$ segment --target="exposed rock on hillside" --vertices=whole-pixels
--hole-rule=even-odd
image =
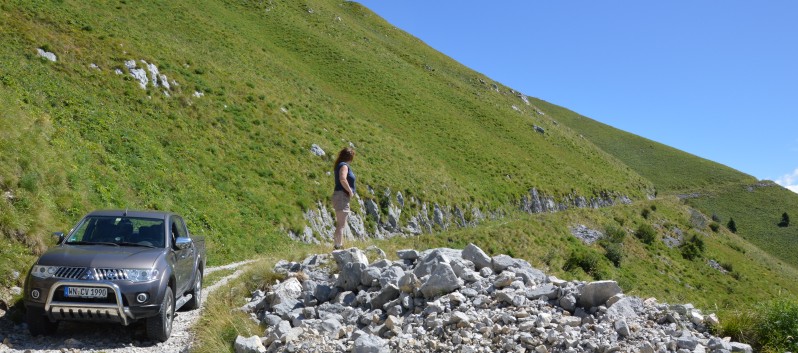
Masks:
[[[237,338],[236,352],[407,352],[531,352],[751,352],[751,347],[708,334],[707,325],[718,325],[715,315],[705,315],[690,304],[672,305],[658,303],[654,298],[644,299],[624,296],[615,281],[584,282],[560,280],[546,275],[525,261],[502,255],[490,257],[472,243],[465,250],[435,249],[420,252],[405,249],[397,253],[398,261],[382,259],[370,263],[362,251],[355,248],[307,257],[302,263],[278,262],[274,271],[288,276],[286,280],[273,286],[267,294],[257,290],[242,309],[267,328],[263,337]]]
[[[469,227],[477,225],[486,219],[496,219],[502,216],[502,210],[489,211],[485,212],[478,207],[470,205],[463,207],[442,205],[435,203],[432,207],[413,198],[405,199],[400,192],[393,193],[386,189],[383,197],[386,203],[384,210],[374,198],[361,199],[357,194],[353,199],[359,207],[353,206],[349,218],[349,231],[344,236],[350,239],[363,239],[367,237],[382,239],[400,235],[417,235],[423,233],[431,233],[436,229],[446,230],[452,227]],[[535,188],[531,188],[528,194],[522,196],[518,206],[522,211],[530,213],[558,212],[573,208],[598,208],[621,204],[632,204],[631,200],[626,196],[603,192],[591,198],[572,194],[558,199],[541,193]],[[288,234],[292,239],[308,243],[330,242],[335,228],[334,221],[324,202],[318,201],[316,207],[305,211],[304,216],[308,224],[300,234],[292,232]],[[370,229],[365,226],[368,219],[376,226]],[[374,195],[374,190],[367,186],[370,195]]]
[[[55,62],[57,61],[57,57],[54,53],[46,51],[40,48],[37,48],[37,55],[46,59],[50,61]]]

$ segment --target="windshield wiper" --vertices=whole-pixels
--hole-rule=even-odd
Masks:
[[[78,241],[70,241],[65,243],[65,244],[72,245],[108,245],[119,246],[119,244],[111,242],[98,242]]]
[[[119,245],[126,246],[136,246],[141,247],[156,248],[155,246],[151,245],[144,244],[140,243],[128,242],[121,242],[117,244]]]

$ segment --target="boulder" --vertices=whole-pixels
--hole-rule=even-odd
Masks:
[[[643,306],[642,302],[640,298],[632,297],[623,297],[610,307],[607,310],[606,315],[611,318],[619,319],[621,318],[630,319],[637,318],[638,316],[637,312],[642,310]]]
[[[385,304],[399,297],[401,292],[399,288],[393,284],[389,284],[384,287],[380,291],[371,301],[371,309],[382,309]]]
[[[473,262],[477,270],[480,270],[484,267],[491,267],[491,258],[481,249],[477,246],[471,243],[463,249],[463,259]]]
[[[597,307],[605,304],[609,298],[622,292],[616,281],[598,281],[588,283],[581,287],[579,296],[578,305],[585,308]]]
[[[433,298],[440,295],[447,294],[461,287],[463,284],[461,280],[457,278],[451,266],[447,263],[440,263],[436,265],[427,281],[423,283],[420,289],[425,298]]]
[[[515,265],[515,260],[508,255],[502,254],[493,257],[492,260],[491,265],[494,272],[499,273]]]
[[[377,336],[370,334],[364,334],[355,339],[352,348],[352,353],[389,353],[390,351],[387,341]]]
[[[266,347],[262,344],[261,339],[257,336],[253,336],[246,338],[239,335],[236,339],[234,345],[234,349],[236,353],[263,353],[267,351]]]
[[[331,253],[336,263],[339,270],[340,271],[346,263],[362,263],[368,265],[369,263],[368,259],[364,253],[360,250],[356,248],[349,248],[351,249],[340,250],[336,250]]]
[[[418,251],[410,249],[404,249],[406,250],[401,250],[397,251],[397,256],[399,259],[406,260],[414,260],[418,259],[419,255]]]
[[[268,303],[272,306],[291,300],[295,300],[299,299],[302,293],[302,284],[295,277],[291,277],[280,283],[272,287],[270,292],[266,296]]]
[[[414,273],[410,272],[406,272],[398,281],[398,286],[402,292],[409,293],[413,293],[416,289],[420,288],[421,284],[419,280]]]
[[[559,287],[558,287],[551,283],[547,283],[530,289],[527,289],[525,294],[528,299],[539,299],[540,297],[544,297],[548,300],[555,299],[558,297],[559,291]]]
[[[343,266],[336,281],[335,285],[343,290],[348,291],[356,290],[358,286],[361,282],[362,272],[366,268],[366,264],[361,262],[350,262],[343,265]]]

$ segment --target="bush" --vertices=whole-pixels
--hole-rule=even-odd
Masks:
[[[580,249],[581,250],[574,250],[566,261],[565,265],[563,266],[563,270],[567,271],[571,271],[579,268],[589,275],[595,278],[601,275],[599,271],[600,255],[593,251]]]
[[[787,227],[789,226],[790,220],[789,215],[785,212],[784,212],[781,220],[778,224],[779,227]]]
[[[713,222],[709,224],[709,226],[712,231],[717,233],[719,230],[720,226],[717,222]]]
[[[733,233],[736,233],[737,231],[737,227],[735,222],[732,217],[727,224],[727,228]]]
[[[645,223],[640,225],[634,235],[644,243],[649,245],[653,243],[656,239],[656,232],[651,225]]]
[[[604,238],[607,242],[614,243],[620,243],[624,240],[626,235],[626,231],[622,228],[611,225],[605,228],[605,238]]]
[[[650,213],[649,209],[644,209],[641,211],[641,215],[644,219],[648,219]]]
[[[615,267],[621,267],[621,263],[624,257],[623,252],[623,245],[619,243],[608,243],[606,244],[602,244],[606,252],[605,257],[612,262]]]
[[[702,257],[705,250],[705,245],[703,239],[699,236],[693,235],[691,239],[680,246],[681,252],[683,257],[688,260],[693,260]]]

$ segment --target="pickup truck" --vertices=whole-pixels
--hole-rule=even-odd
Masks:
[[[181,217],[175,213],[156,211],[103,210],[91,212],[80,220],[68,234],[58,233],[58,245],[50,249],[40,257],[32,267],[26,279],[24,297],[28,329],[32,335],[53,335],[60,321],[81,321],[118,323],[126,326],[143,319],[148,338],[157,342],[164,342],[170,338],[175,311],[181,308],[191,310],[199,308],[201,304],[202,280],[206,262],[204,238],[191,235]]]

